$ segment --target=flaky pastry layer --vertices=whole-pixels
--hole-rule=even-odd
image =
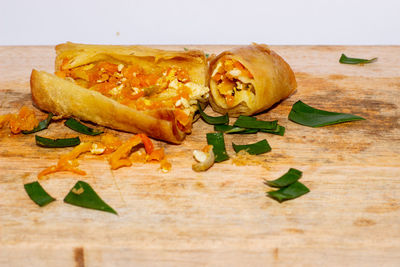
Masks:
[[[224,52],[220,54],[210,62],[209,75],[210,99],[210,103],[213,109],[218,112],[223,114],[227,113],[231,116],[236,117],[240,115],[252,115],[268,109],[274,104],[286,98],[296,89],[297,85],[294,73],[288,64],[277,54],[271,50],[266,45],[252,44],[253,45],[243,46]],[[224,69],[229,64],[224,64],[226,61],[232,65],[228,70]]]

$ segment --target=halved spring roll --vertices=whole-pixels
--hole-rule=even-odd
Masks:
[[[197,102],[207,102],[209,89],[205,86],[207,66],[205,55],[200,51],[167,51],[141,46],[116,46],[88,45],[67,43],[56,46],[57,57],[56,62],[56,76],[43,72],[33,71],[31,78],[31,88],[33,99],[38,107],[47,111],[66,117],[72,116],[116,129],[132,132],[143,132],[155,138],[179,144],[191,130],[194,115],[197,109]]]
[[[240,115],[252,115],[268,109],[274,104],[287,97],[296,89],[297,85],[293,71],[287,63],[277,54],[271,50],[266,45],[252,44],[253,45],[239,47],[219,54],[216,58],[211,61],[209,71],[210,103],[213,109],[218,112],[223,114],[227,113],[231,116],[236,117]]]

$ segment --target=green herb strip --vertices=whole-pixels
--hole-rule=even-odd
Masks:
[[[291,110],[289,115],[289,119],[296,123],[307,126],[312,127],[319,127],[346,122],[360,120],[365,120],[364,118],[355,115],[344,113],[329,112],[327,111],[316,109],[298,100],[293,106]]]
[[[276,130],[277,126],[278,126],[277,122],[279,122],[277,120],[273,121],[265,121],[257,120],[257,118],[253,117],[246,116],[240,115],[233,125],[238,127],[251,129]]]
[[[30,198],[38,205],[42,207],[56,200],[54,199],[56,198],[51,197],[36,180],[35,182],[29,183],[24,185],[25,190]]]
[[[229,123],[229,119],[228,114],[222,115],[224,116],[213,117],[206,114],[204,112],[201,107],[199,103],[198,104],[198,109],[201,116],[204,121],[209,124],[216,125],[225,124]]]
[[[49,124],[50,124],[51,120],[53,116],[53,114],[51,113],[49,113],[47,118],[39,123],[34,129],[27,131],[22,131],[23,134],[29,134],[41,131],[42,130],[47,129]]]
[[[270,130],[260,129],[259,131],[261,132],[273,134],[277,135],[284,136],[285,131],[285,127],[280,125],[277,125],[277,128],[274,130]]]
[[[98,210],[112,213],[117,215],[117,212],[101,199],[89,184],[83,181],[78,181],[64,199],[64,202],[73,205],[86,208]]]
[[[94,136],[104,133],[101,131],[99,131],[89,127],[72,118],[70,118],[63,124],[69,128],[77,132],[88,135]]]
[[[352,58],[348,57],[344,54],[342,54],[339,60],[340,63],[345,64],[363,64],[372,63],[376,61],[377,61],[377,57],[373,58],[368,60],[369,59]]]
[[[237,134],[235,133],[244,134],[248,134],[257,133],[258,131],[258,129],[249,129],[238,127],[233,126],[229,125],[214,125],[214,130],[219,132],[223,132],[229,134]]]
[[[309,192],[310,190],[303,184],[297,181],[286,187],[281,188],[281,189],[274,191],[267,192],[268,196],[280,202],[293,199],[301,196]]]
[[[229,157],[226,151],[223,133],[219,132],[220,133],[207,133],[206,136],[208,145],[213,145],[213,152],[215,156],[215,162],[221,162],[229,159]]]
[[[226,125],[214,125],[214,130],[219,132],[223,132],[227,134],[253,134],[259,132],[261,132],[273,134],[283,136],[285,132],[285,127],[281,126],[282,125],[277,125],[277,128],[273,130],[257,129],[248,129],[234,126]]]
[[[264,183],[269,186],[273,187],[277,187],[280,188],[285,187],[291,184],[292,184],[300,179],[302,175],[302,172],[296,169],[292,168],[290,168],[287,173],[286,173],[279,178],[275,180],[269,181],[265,181]]]
[[[79,137],[70,138],[60,139],[51,139],[35,135],[36,144],[39,146],[49,148],[56,148],[69,147],[76,146],[80,144],[80,140]]]
[[[266,139],[265,139],[256,143],[245,145],[237,145],[233,143],[232,144],[234,151],[237,153],[242,150],[244,150],[248,153],[254,155],[262,154],[267,152],[271,151],[271,148]]]

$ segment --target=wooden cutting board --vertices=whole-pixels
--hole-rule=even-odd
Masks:
[[[261,133],[253,135],[226,135],[225,140],[229,154],[234,155],[230,142],[243,144],[266,138],[272,147],[272,152],[257,157],[267,163],[268,168],[257,166],[235,166],[230,161],[218,164],[205,173],[196,173],[191,170],[193,149],[199,149],[206,143],[205,134],[214,130],[202,121],[196,122],[192,133],[182,145],[170,145],[157,141],[155,146],[163,146],[172,164],[170,173],[160,173],[157,164],[136,164],[132,167],[111,171],[105,157],[85,155],[80,160],[80,167],[87,172],[86,176],[64,173],[53,174],[50,179],[42,182],[43,187],[58,200],[43,208],[36,206],[25,193],[23,183],[35,180],[38,172],[57,162],[58,156],[71,149],[46,149],[35,146],[33,135],[10,135],[8,129],[0,130],[0,265],[29,266],[126,266],[147,265],[151,266],[206,265],[238,266],[295,265],[316,266],[321,265],[400,266],[400,46],[274,46],[273,49],[285,58],[295,71],[298,84],[296,93],[268,112],[257,116],[262,119],[276,119],[287,128],[284,137]],[[55,55],[53,47],[0,47],[0,113],[17,112],[23,104],[31,106],[29,79],[32,68],[53,72]],[[314,129],[295,124],[287,119],[291,106],[299,99],[317,108],[360,115],[367,120]],[[291,167],[303,170],[302,182],[310,188],[311,192],[298,199],[280,204],[265,196],[264,179],[276,179]],[[62,200],[77,180],[83,180],[91,184],[98,194],[118,212],[119,216],[64,204]],[[362,66],[338,64],[341,53],[354,57],[379,58],[376,63]],[[43,135],[60,138],[77,135],[60,123],[53,123]],[[218,53],[233,46],[185,46],[203,49],[208,53]],[[164,48],[183,49],[183,46],[160,46]],[[130,134],[118,133],[125,140]],[[36,111],[43,118],[45,114]],[[215,114],[208,108],[207,113]]]

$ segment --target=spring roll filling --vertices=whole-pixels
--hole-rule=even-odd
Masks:
[[[211,76],[212,80],[216,83],[216,85],[218,92],[225,100],[227,107],[233,107],[239,104],[243,101],[248,102],[254,101],[255,94],[254,83],[254,78],[252,74],[239,62],[232,58],[225,56],[218,61],[216,66]]]
[[[123,62],[112,62],[101,61],[69,69],[62,68],[69,61],[65,61],[60,67],[60,70],[56,72],[57,76],[67,79],[87,89],[97,91],[106,96],[120,103],[138,110],[173,109],[179,127],[181,131],[190,132],[192,120],[197,108],[197,101],[207,99],[209,92],[209,88],[190,81],[187,70],[173,66],[165,69],[146,70],[136,65],[126,64]]]

